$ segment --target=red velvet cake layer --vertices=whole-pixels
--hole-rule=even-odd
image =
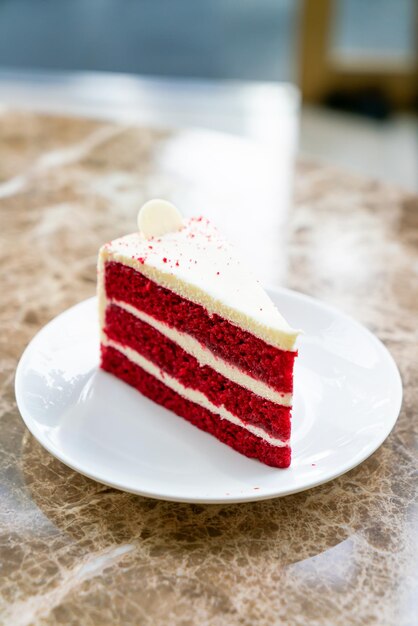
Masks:
[[[177,414],[201,429],[213,435],[223,442],[246,456],[258,459],[269,466],[284,468],[290,466],[291,452],[289,447],[277,447],[269,444],[246,430],[227,421],[194,403],[185,399],[136,365],[115,349],[102,346],[102,368],[116,376],[134,387],[144,395]]]
[[[105,331],[109,338],[136,351],[187,387],[201,391],[216,406],[223,406],[246,423],[260,427],[274,437],[284,440],[290,439],[290,408],[276,404],[257,395],[224,377],[208,366],[201,366],[197,359],[148,324],[115,305],[109,305],[106,310]]]
[[[255,378],[261,380],[280,392],[292,392],[293,384],[293,365],[297,353],[278,349],[228,321],[216,314],[210,314],[204,307],[183,298],[150,280],[134,269],[115,262],[107,262],[105,268],[105,288],[108,297],[125,302],[181,331],[189,334],[205,345],[216,355],[240,368]]]

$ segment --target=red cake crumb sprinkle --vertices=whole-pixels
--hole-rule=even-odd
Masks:
[[[146,263],[145,262],[145,257],[138,257],[138,261],[142,264]]]
[[[220,273],[219,271],[215,273],[217,274],[215,275],[218,275],[219,277]]]
[[[179,263],[177,260],[175,265],[177,266],[175,267],[179,267]]]
[[[167,259],[165,256],[163,259],[164,264],[165,263],[167,263]]]

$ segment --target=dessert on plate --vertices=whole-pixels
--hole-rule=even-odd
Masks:
[[[100,250],[98,266],[98,289],[101,331],[101,367],[137,389],[144,395],[180,416],[239,452],[274,467],[288,468],[291,460],[290,436],[294,362],[297,355],[295,345],[298,332],[290,327],[249,269],[237,257],[231,245],[223,239],[214,226],[204,216],[184,219],[173,205],[161,200],[152,200],[144,205],[138,214],[138,231],[105,244]]]

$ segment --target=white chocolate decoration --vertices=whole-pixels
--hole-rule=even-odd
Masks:
[[[143,237],[148,239],[176,232],[182,229],[183,225],[182,216],[176,207],[171,203],[167,201],[159,199],[154,199],[145,203],[140,209],[137,220],[139,230]]]

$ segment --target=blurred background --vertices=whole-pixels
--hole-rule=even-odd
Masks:
[[[96,72],[222,82],[226,81],[259,82],[264,84],[291,83],[298,86],[302,97],[299,132],[299,154],[317,158],[418,191],[418,137],[417,0],[0,0],[0,82],[36,77],[45,84],[54,77],[72,76],[75,90],[74,72]],[[131,88],[127,81],[113,83],[120,100]],[[112,83],[106,88],[99,78],[98,89],[112,91]],[[259,95],[269,98],[267,90]]]

